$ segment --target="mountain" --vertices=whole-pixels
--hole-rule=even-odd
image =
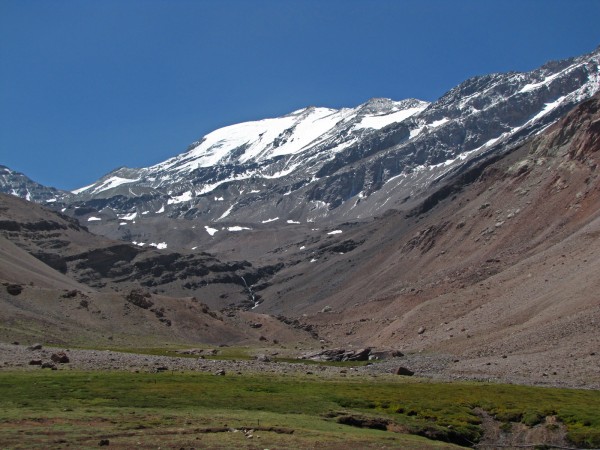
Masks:
[[[339,110],[313,107],[295,111],[282,117],[238,124],[216,130],[191,145],[188,151],[154,166],[138,169],[120,168],[89,186],[76,190],[69,204],[73,207],[93,208],[91,215],[106,222],[95,221],[91,228],[116,236],[119,223],[160,216],[193,219],[203,227],[222,230],[224,223],[249,226],[273,221],[310,223],[323,222],[331,223],[377,215],[391,208],[412,208],[431,186],[449,174],[461,170],[487,153],[500,152],[543,130],[576,104],[598,92],[600,49],[588,55],[549,63],[532,72],[485,75],[469,79],[432,103],[411,99],[398,102],[387,99],[373,99],[358,107]],[[164,241],[167,236],[153,236]]]
[[[62,200],[70,195],[68,192],[63,191],[42,185],[32,180],[22,173],[14,171],[5,166],[0,165],[0,193],[8,194],[23,198],[38,203],[53,203],[59,200]]]
[[[600,344],[597,272],[600,268],[600,132],[599,51],[589,55],[549,64],[533,72],[489,75],[468,80],[433,103],[376,99],[351,110],[308,108],[280,118],[235,125],[211,133],[183,154],[150,168],[119,169],[98,182],[47,204],[62,213],[10,196],[0,195],[0,274],[7,291],[0,290],[2,323],[14,324],[0,329],[2,339],[44,327],[44,307],[53,314],[51,330],[57,340],[64,323],[94,325],[105,336],[127,328],[122,343],[134,335],[172,342],[165,320],[171,321],[176,342],[253,342],[263,336],[252,327],[255,316],[292,342],[301,339],[308,347],[371,347],[423,355],[422,374],[592,387],[599,386],[597,349]],[[68,300],[60,300],[74,282],[101,306],[82,310]],[[147,299],[161,308],[134,310],[135,318],[128,316],[131,300],[143,305]],[[206,304],[218,321],[210,321],[193,297]],[[17,298],[9,292],[16,281],[27,295]],[[35,312],[34,325],[21,326],[21,318]]]

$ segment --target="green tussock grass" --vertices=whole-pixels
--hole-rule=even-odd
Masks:
[[[244,374],[221,377],[203,373],[163,373],[159,374],[116,372],[105,373],[91,372],[0,372],[0,439],[10,447],[21,441],[26,448],[67,439],[82,448],[100,436],[110,436],[125,447],[152,433],[164,433],[153,441],[164,439],[171,444],[210,447],[224,441],[231,447],[245,446],[249,441],[237,433],[199,433],[201,427],[275,426],[293,428],[295,433],[288,435],[261,431],[261,447],[294,448],[348,442],[354,443],[349,448],[378,446],[397,448],[452,448],[451,442],[469,446],[481,438],[480,420],[473,408],[480,407],[505,423],[516,422],[534,425],[549,415],[554,415],[567,425],[569,439],[579,447],[600,447],[600,392],[590,391],[476,383],[436,383],[404,378],[328,379],[299,375]],[[413,435],[352,427],[337,423],[337,417],[348,416],[385,419],[396,429]],[[442,442],[427,440],[414,435],[424,435]],[[26,435],[18,431],[24,429],[33,434]]]

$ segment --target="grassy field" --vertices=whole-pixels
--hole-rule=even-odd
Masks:
[[[600,447],[600,392],[475,383],[435,383],[403,377],[361,380],[323,380],[312,376],[240,375],[217,376],[201,373],[165,373],[155,374],[120,372],[103,373],[89,372],[36,371],[32,372],[0,372],[0,443],[2,448],[97,448],[101,439],[108,439],[112,448],[347,448],[458,448],[451,443],[470,445],[482,437],[481,419],[473,410],[479,407],[507,424],[514,422],[532,426],[542,422],[546,416],[555,416],[567,426],[569,441],[577,447]]]

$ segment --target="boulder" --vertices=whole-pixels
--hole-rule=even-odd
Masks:
[[[66,354],[65,352],[56,352],[58,353],[54,353],[51,355],[51,359],[53,362],[62,364],[69,363],[69,358]]]
[[[41,367],[42,363],[42,360],[40,359],[34,359],[36,360],[31,360],[29,361],[29,365],[40,365]]]
[[[36,350],[41,350],[42,348],[42,344],[36,343],[29,346],[28,345],[27,350],[33,351]]]
[[[54,363],[50,362],[45,362],[41,364],[41,368],[43,369],[48,368],[52,370],[56,370],[56,367]]]
[[[6,289],[9,294],[15,296],[20,294],[23,290],[23,286],[16,284],[10,284],[6,286]]]
[[[411,370],[405,367],[398,367],[394,372],[394,374],[398,375],[407,376],[413,376],[414,374],[415,373]]]

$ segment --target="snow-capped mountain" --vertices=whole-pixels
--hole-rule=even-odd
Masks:
[[[51,187],[47,187],[32,180],[22,173],[12,170],[5,166],[0,165],[0,192],[16,196],[38,203],[53,203],[66,197],[69,193]]]
[[[376,98],[354,108],[337,109],[310,107],[279,117],[232,125],[214,131],[191,145],[186,152],[148,168],[119,168],[90,185],[62,195],[62,207],[97,226],[113,223],[120,227],[137,219],[159,217],[195,219],[201,228],[217,230],[218,224],[247,225],[273,222],[290,223],[327,221],[331,223],[381,214],[390,208],[409,209],[426,194],[432,185],[487,154],[501,152],[544,129],[576,104],[598,92],[600,81],[600,48],[589,54],[561,61],[551,62],[532,72],[496,74],[475,77],[460,84],[433,103],[412,99],[400,101]],[[29,190],[4,187],[4,191],[40,201],[52,201],[54,193],[38,198]]]
[[[190,146],[188,151],[151,167],[138,169],[120,168],[91,185],[74,191],[76,204],[91,206],[108,214],[112,212],[123,220],[143,215],[195,218],[208,225],[225,220],[258,224],[273,219],[299,221],[337,220],[369,216],[409,204],[450,171],[458,170],[470,160],[503,148],[542,130],[578,102],[591,96],[599,89],[600,50],[590,54],[567,60],[549,63],[532,72],[497,74],[475,77],[464,82],[433,103],[412,99],[400,101],[373,99],[355,108],[336,109],[313,107],[302,109],[281,117],[237,124],[216,130]]]

